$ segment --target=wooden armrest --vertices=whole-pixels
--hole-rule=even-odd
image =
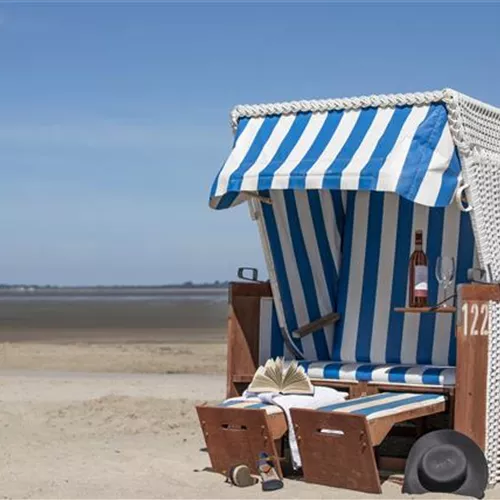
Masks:
[[[329,324],[334,323],[340,319],[340,314],[336,312],[332,312],[310,323],[303,326],[292,332],[292,336],[296,338],[301,338],[308,335]]]

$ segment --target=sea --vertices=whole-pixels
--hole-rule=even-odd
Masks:
[[[77,288],[47,288],[19,287],[17,288],[0,289],[0,301],[24,301],[28,302],[47,301],[92,301],[96,300],[103,301],[148,301],[152,300],[167,301],[200,301],[227,302],[228,294],[228,288],[159,288],[133,287],[129,288],[121,287],[101,287],[91,288],[87,287]]]
[[[128,331],[127,338],[133,330],[139,342],[143,333],[151,337],[155,331],[163,336],[171,332],[200,335],[205,331],[211,335],[224,336],[227,326],[228,290],[224,288],[72,288],[32,288],[25,287],[17,289],[0,289],[0,341],[15,341],[48,335],[52,338],[60,336],[67,337],[69,332],[86,332],[84,336],[97,337]]]

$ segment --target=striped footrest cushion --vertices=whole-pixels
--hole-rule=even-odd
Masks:
[[[324,380],[358,381],[401,384],[420,385],[451,386],[455,385],[455,367],[442,367],[427,365],[372,364],[368,363],[326,362],[318,362],[300,361],[299,363],[305,370],[311,379]]]
[[[252,409],[261,409],[265,410],[267,414],[272,414],[283,413],[283,410],[279,406],[270,404],[264,403],[258,398],[246,398],[236,397],[234,398],[230,398],[217,405],[219,407],[233,408]]]
[[[414,409],[434,405],[438,403],[442,403],[446,401],[446,397],[441,394],[427,394],[407,393],[386,392],[378,394],[331,405],[319,408],[318,411],[333,412],[339,412],[365,416],[369,420],[407,412]]]

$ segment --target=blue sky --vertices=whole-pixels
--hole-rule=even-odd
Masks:
[[[208,209],[208,195],[212,181],[228,153],[232,140],[228,114],[234,104],[308,98],[341,97],[362,94],[419,91],[451,87],[500,107],[500,3],[345,4],[339,3],[115,3],[84,3],[0,3],[0,227],[0,282],[50,284],[140,284],[233,279],[238,265],[257,266],[265,273],[258,235],[244,205],[221,213]]]

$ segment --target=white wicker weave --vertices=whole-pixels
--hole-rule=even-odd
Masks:
[[[279,103],[236,106],[231,113],[231,121],[234,131],[240,118],[273,115],[292,114],[302,112],[322,112],[336,110],[347,110],[371,107],[392,107],[404,105],[420,106],[443,101],[447,108],[450,128],[459,155],[462,167],[463,182],[468,186],[465,191],[469,205],[472,209],[470,213],[480,261],[482,268],[490,270],[489,280],[500,282],[500,110],[451,89],[444,90],[419,93],[364,96],[351,98],[283,102]],[[490,473],[489,478],[490,486],[500,481],[500,303],[490,302],[491,328],[489,342],[486,439],[486,452]],[[261,238],[266,249],[265,232],[261,226]],[[273,292],[278,289],[272,276]],[[257,216],[257,222],[262,225],[261,217]]]
[[[464,179],[470,187],[468,191],[468,198],[473,208],[471,214],[477,246],[482,267],[489,269],[491,279],[497,283],[500,278],[500,156],[484,153],[475,148],[468,157],[462,163]],[[486,451],[490,473],[490,483],[494,484],[500,481],[500,451],[498,443],[500,439],[500,304],[490,301],[491,327],[489,340],[487,406]],[[481,141],[490,141],[491,134],[489,129],[486,139],[479,137]],[[500,119],[498,126],[500,130]]]
[[[489,271],[489,279],[496,282],[500,281],[500,110],[457,92],[449,91],[446,96],[446,100],[452,134],[459,151],[465,183],[469,185],[467,196],[472,207],[471,216],[481,266]],[[486,433],[486,455],[489,466],[489,484],[493,485],[500,482],[500,304],[490,301],[491,329],[489,338]]]
[[[464,129],[465,139],[470,145],[475,146],[487,153],[495,155],[500,155],[500,110],[464,95],[457,93],[458,107]]]
[[[497,302],[490,301],[491,329],[489,344],[488,383],[487,401],[486,454],[489,466],[489,482],[492,487],[500,481],[500,449],[499,445],[500,425],[500,337],[500,304]]]

